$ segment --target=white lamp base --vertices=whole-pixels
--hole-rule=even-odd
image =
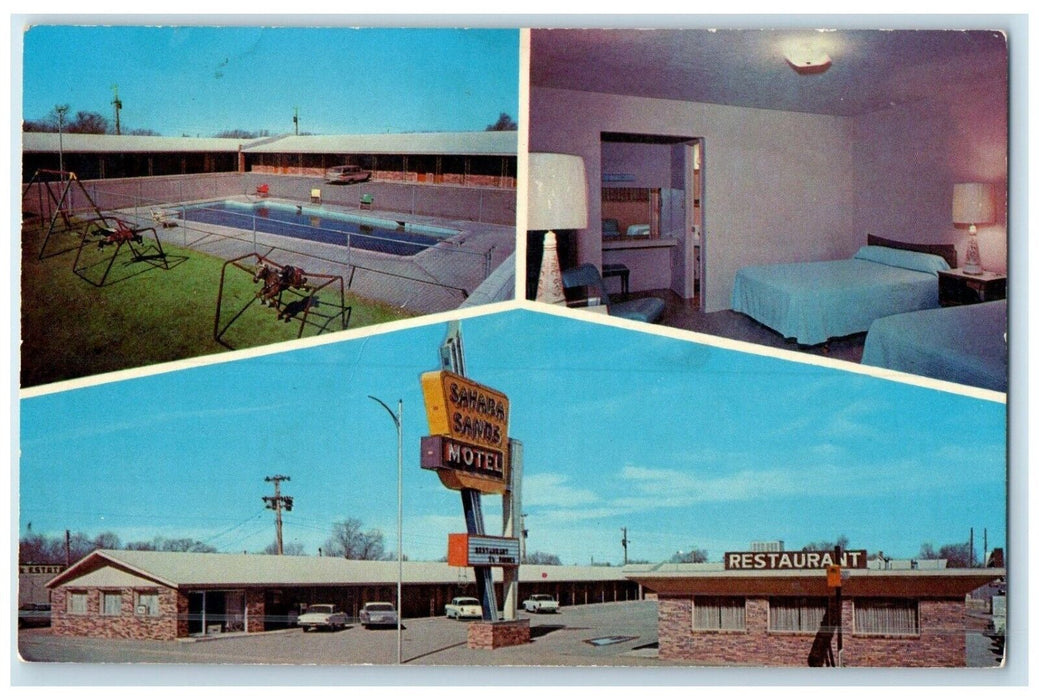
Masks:
[[[966,254],[964,263],[961,269],[966,274],[975,275],[979,275],[983,273],[980,257],[980,253],[977,241],[976,230],[976,226],[970,225]]]
[[[566,301],[563,286],[562,277],[557,250],[557,241],[554,232],[548,231],[544,237],[542,259],[535,300],[544,303],[565,305]]]

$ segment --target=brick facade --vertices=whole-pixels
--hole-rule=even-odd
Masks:
[[[767,597],[747,597],[746,602],[746,629],[742,631],[693,631],[692,626],[692,599],[688,597],[661,597],[658,610],[659,656],[663,659],[687,661],[705,665],[781,666],[802,667],[825,661],[828,656],[836,657],[837,640],[821,634],[789,632],[770,632],[768,628],[769,610]],[[965,607],[963,599],[921,599],[918,606],[919,634],[908,637],[856,634],[853,624],[853,601],[846,597],[842,602],[843,653],[842,664],[849,667],[961,667],[966,665]]]
[[[530,642],[530,621],[526,619],[494,622],[471,622],[468,629],[467,646],[471,649],[493,649],[502,647],[522,645]]]
[[[98,588],[79,589],[75,587],[59,587],[54,590],[52,596],[52,631],[57,635],[120,639],[137,639],[170,640],[180,636],[186,636],[187,599],[168,587]],[[140,614],[135,610],[138,593],[158,593],[159,615]],[[121,606],[119,615],[101,615],[101,592],[121,594]],[[75,593],[86,593],[86,613],[69,613],[69,595]],[[182,598],[184,616],[180,615]]]

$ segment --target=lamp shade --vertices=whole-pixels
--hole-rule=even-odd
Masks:
[[[582,229],[587,227],[587,184],[583,159],[579,156],[553,153],[530,153],[528,163],[528,216],[527,229],[537,231],[543,230]]]
[[[995,220],[994,188],[991,184],[983,183],[960,183],[953,185],[953,206],[952,218],[954,223],[961,224],[979,224],[990,223]]]

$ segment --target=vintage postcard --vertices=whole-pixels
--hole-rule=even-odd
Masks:
[[[491,668],[511,682],[529,684],[529,666],[557,679],[660,668],[682,683],[774,683],[773,668],[802,669],[804,683],[835,682],[817,667],[1005,672],[1015,664],[1006,601],[1015,595],[1008,535],[1020,504],[1009,434],[1011,249],[1021,212],[1011,206],[1012,25],[822,29],[811,26],[641,29],[29,24],[22,33],[20,430],[12,507],[17,511],[18,674],[24,685],[78,681],[83,668],[129,683],[146,663],[170,684],[260,682],[355,683],[371,666],[406,684],[445,667]],[[73,58],[58,46],[110,46]]]

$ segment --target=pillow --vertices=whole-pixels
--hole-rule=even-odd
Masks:
[[[936,274],[940,270],[950,270],[949,266],[945,259],[937,255],[877,246],[866,245],[860,248],[854,258],[926,273]]]

